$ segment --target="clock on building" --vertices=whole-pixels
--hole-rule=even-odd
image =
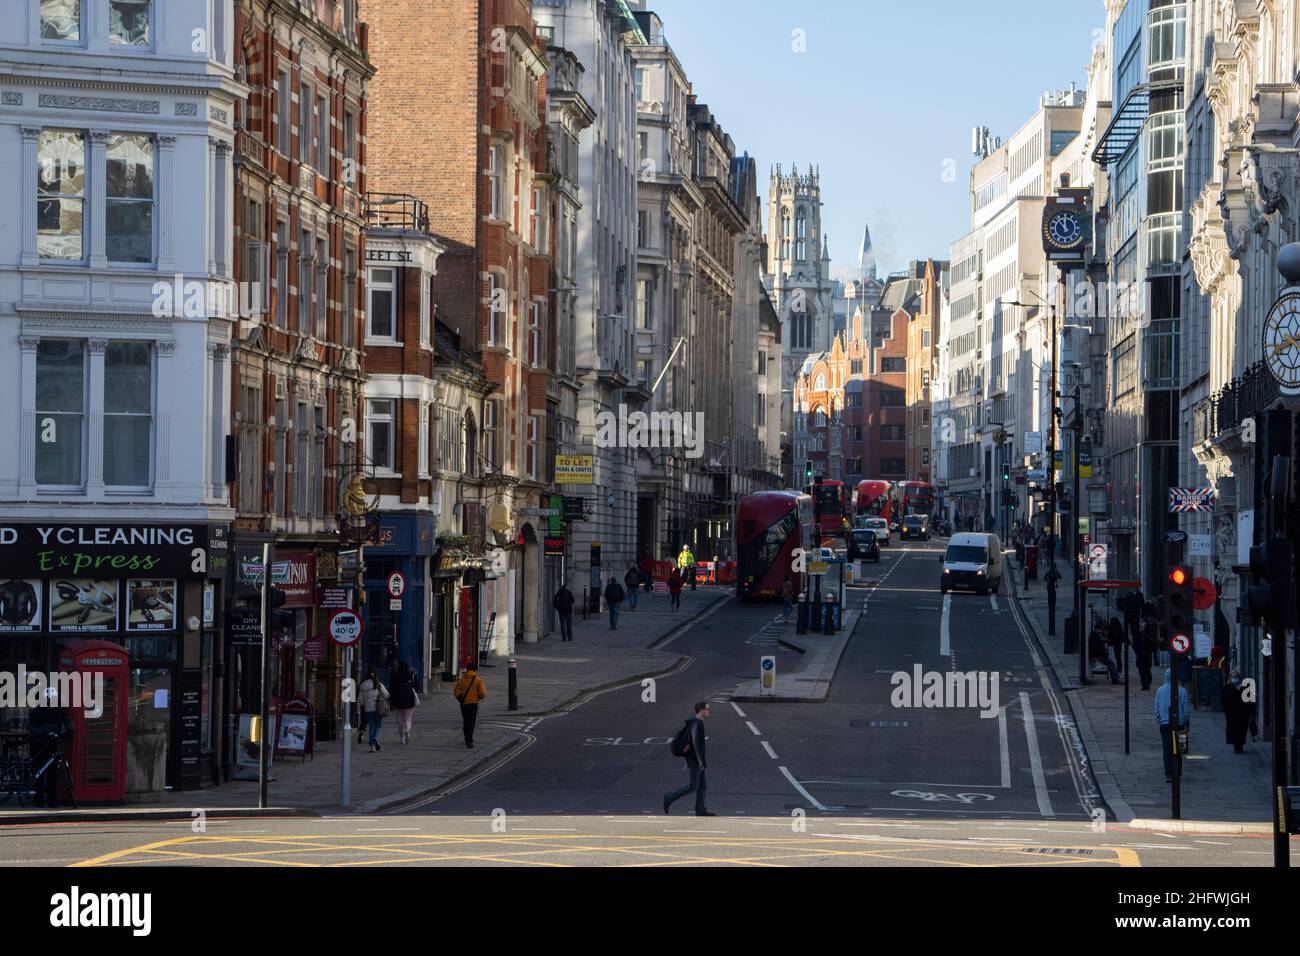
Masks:
[[[1300,395],[1300,290],[1285,291],[1275,302],[1264,323],[1263,338],[1263,350],[1264,360],[1283,392],[1290,395]]]
[[[1078,213],[1071,210],[1063,210],[1050,215],[1045,222],[1044,231],[1045,246],[1050,251],[1073,251],[1079,246],[1083,238],[1083,229]]]

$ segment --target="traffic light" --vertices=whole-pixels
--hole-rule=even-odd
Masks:
[[[1294,626],[1294,593],[1292,573],[1293,552],[1291,542],[1286,539],[1272,539],[1265,544],[1252,547],[1250,554],[1250,568],[1253,582],[1248,589],[1246,605],[1253,625],[1258,626],[1266,620],[1272,629],[1280,631]]]
[[[808,460],[806,464],[806,484],[810,486],[813,482],[814,470],[812,461]]]
[[[1004,463],[1002,467],[1002,480],[1005,482],[1010,480],[1010,467],[1009,463]]]
[[[1187,565],[1174,564],[1169,566],[1166,577],[1164,611],[1166,637],[1172,647],[1175,637],[1182,636],[1190,647],[1193,637],[1193,570]]]

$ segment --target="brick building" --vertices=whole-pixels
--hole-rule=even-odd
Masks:
[[[908,328],[906,404],[907,410],[907,473],[910,480],[930,483],[933,472],[931,459],[932,389],[937,371],[937,345],[939,340],[941,291],[949,263],[930,259],[922,264],[922,285],[919,306]]]
[[[354,1],[239,0],[235,8],[235,66],[251,93],[235,110],[234,273],[237,281],[260,296],[260,315],[242,323],[234,346],[231,396],[239,471],[233,491],[237,514],[232,535],[235,606],[251,607],[257,599],[250,564],[271,541],[296,585],[272,628],[279,640],[272,694],[279,699],[298,692],[307,695],[315,707],[318,736],[332,735],[337,719],[338,651],[327,648],[325,660],[307,661],[306,639],[323,632],[325,612],[317,608],[315,585],[338,579],[338,539],[335,518],[346,482],[356,473],[362,448],[356,440],[362,389],[359,277],[365,252],[362,201],[366,178],[365,137],[367,84],[374,72],[367,57],[365,27],[357,21]],[[247,713],[255,691],[259,645],[233,642],[228,672],[243,682],[227,689]],[[232,609],[232,629],[241,612]]]

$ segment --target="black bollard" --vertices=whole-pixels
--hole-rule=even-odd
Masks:
[[[513,712],[518,710],[517,664],[515,658],[510,658],[508,662],[508,709]]]

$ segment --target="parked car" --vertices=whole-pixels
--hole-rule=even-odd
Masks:
[[[901,520],[900,539],[917,538],[928,541],[931,535],[928,516],[920,515],[908,515]]]
[[[880,547],[876,533],[871,529],[854,529],[850,534],[847,551],[848,560],[852,561],[861,559],[879,562],[881,558]]]
[[[951,589],[968,588],[982,594],[990,592],[999,593],[1003,570],[1003,556],[1001,543],[997,535],[989,533],[960,533],[953,536],[942,558],[941,592],[946,593]]]

